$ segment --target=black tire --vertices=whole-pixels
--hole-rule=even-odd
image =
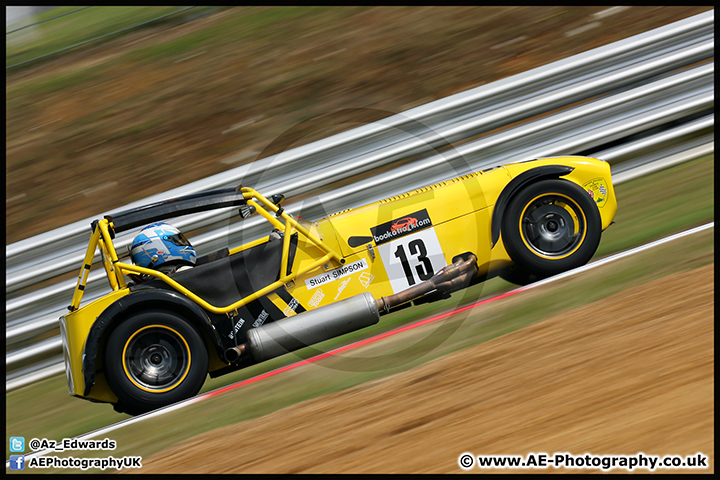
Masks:
[[[143,413],[196,395],[204,383],[208,369],[208,353],[200,333],[185,319],[171,312],[154,310],[140,312],[124,319],[110,335],[105,348],[104,367],[107,382],[119,400],[116,409],[134,415]]]
[[[501,226],[501,233],[505,248],[520,272],[540,278],[557,274],[586,264],[594,254],[598,247],[602,231],[602,223],[598,209],[590,196],[577,184],[561,179],[547,179],[529,185],[512,198],[505,211]]]

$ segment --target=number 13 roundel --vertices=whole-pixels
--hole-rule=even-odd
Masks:
[[[402,291],[433,276],[435,272],[445,266],[445,258],[434,228],[430,227],[376,247],[386,269],[394,294]]]

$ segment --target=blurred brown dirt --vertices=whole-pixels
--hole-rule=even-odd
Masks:
[[[107,43],[73,51],[33,67],[6,74],[6,243],[12,243],[232,168],[255,159],[279,135],[307,119],[346,109],[377,109],[376,118],[316,121],[303,130],[302,144],[359,125],[355,122],[377,119],[709,10],[711,6],[634,6],[612,15],[601,15],[609,7],[396,7],[301,9],[231,8],[192,22],[137,31]],[[181,44],[185,38],[196,39],[198,44]],[[224,33],[215,37],[206,35],[214,29]]]
[[[709,469],[693,471],[706,474],[714,471],[714,264],[664,277],[608,298],[565,312],[495,340],[448,355],[409,371],[295,405],[257,419],[208,432],[144,459],[142,473],[463,473],[457,464],[460,454],[467,452],[477,455],[525,455],[532,452],[608,455],[692,455],[701,452],[709,457]],[[596,473],[600,470],[556,470],[552,468],[526,471],[538,473],[563,472]],[[470,472],[489,473],[475,468]],[[684,471],[663,469],[667,473]],[[522,470],[497,470],[518,473]]]

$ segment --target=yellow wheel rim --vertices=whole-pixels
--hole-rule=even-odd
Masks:
[[[152,393],[162,393],[172,390],[182,383],[188,374],[191,363],[191,355],[189,345],[183,336],[173,328],[163,325],[148,325],[134,332],[125,343],[122,354],[123,369],[128,379],[139,389]]]
[[[584,242],[587,232],[587,220],[584,212],[575,200],[564,194],[553,192],[549,192],[537,196],[527,202],[519,218],[518,227],[521,239],[528,250],[538,257],[550,260],[559,260],[568,257],[577,251]]]

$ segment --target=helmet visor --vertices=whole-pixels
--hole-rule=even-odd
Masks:
[[[190,242],[188,240],[181,231],[179,233],[171,235],[168,235],[167,239],[175,245],[180,246],[191,246]]]

